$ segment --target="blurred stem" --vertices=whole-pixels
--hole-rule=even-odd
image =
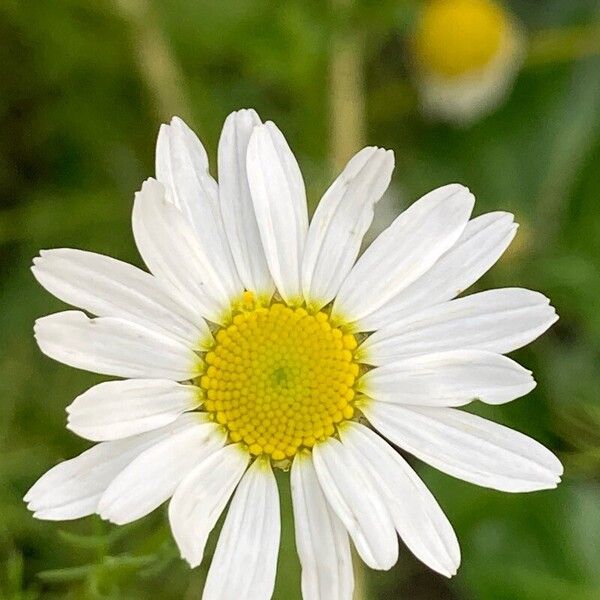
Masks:
[[[337,19],[337,12],[343,12],[346,17],[353,7],[353,0],[331,0],[337,22],[342,22],[342,26],[332,34],[329,64],[330,155],[331,163],[335,171],[339,171],[354,153],[364,146],[365,138],[365,103],[364,80],[364,42],[362,33],[346,25],[347,18]]]
[[[362,32],[350,26],[350,14],[354,6],[354,0],[331,0],[331,7],[334,13],[334,21],[342,24],[332,33],[329,61],[329,99],[330,121],[330,161],[336,175],[352,155],[365,145],[366,114],[365,105],[364,60],[364,40]],[[354,600],[362,600],[366,597],[364,564],[353,551],[354,589]]]
[[[529,49],[525,67],[536,67],[542,65],[566,62],[600,54],[600,24],[593,23],[585,26],[575,26],[541,31],[530,34]]]
[[[124,19],[129,23],[136,52],[136,58],[140,72],[155,102],[158,115],[162,120],[166,120],[175,115],[190,117],[189,103],[184,90],[182,73],[170,46],[159,26],[151,4],[148,0],[114,0],[115,6]]]

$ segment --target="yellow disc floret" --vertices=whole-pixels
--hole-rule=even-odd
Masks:
[[[417,59],[424,68],[443,76],[457,76],[483,68],[497,55],[508,25],[507,15],[499,5],[490,0],[433,0],[424,6],[414,37],[414,48]]]
[[[275,461],[293,457],[300,448],[307,448],[335,433],[337,424],[353,417],[354,385],[359,372],[358,364],[353,360],[357,342],[354,336],[332,325],[325,311],[310,315],[304,308],[292,308],[280,303],[256,307],[244,300],[231,323],[216,331],[214,347],[205,355],[206,370],[200,381],[206,397],[204,407],[214,420],[227,428],[230,441],[245,443],[252,455],[268,455]]]

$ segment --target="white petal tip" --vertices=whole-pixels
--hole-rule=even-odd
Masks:
[[[535,487],[530,490],[532,491],[543,491],[556,489],[561,482],[561,477],[558,476],[553,479],[543,483],[539,483],[539,487]]]
[[[384,562],[377,564],[368,565],[371,569],[382,571],[389,571],[397,563],[398,557],[396,556],[388,559]]]
[[[554,486],[555,487],[562,482],[562,477],[564,474],[564,468],[561,462],[552,454],[555,460],[555,464],[549,469],[551,473]]]
[[[377,147],[375,147],[376,152],[375,153],[380,155],[386,163],[389,163],[389,168],[393,169],[395,162],[395,155],[394,150]]]
[[[536,481],[529,481],[515,487],[508,486],[504,489],[500,490],[510,493],[529,493],[546,491],[556,489],[561,482],[561,477],[559,473],[554,473],[549,469],[546,474]],[[562,464],[560,473],[562,474]]]
[[[142,201],[144,196],[151,195],[157,195],[163,199],[166,203],[165,193],[165,189],[163,185],[157,180],[151,177],[145,180],[142,184],[141,189],[136,192],[134,196],[134,202],[138,203]],[[134,208],[135,210],[135,203]]]
[[[81,427],[68,418],[65,428],[70,431],[79,437],[90,441],[97,442],[107,441],[109,438],[98,436],[85,431],[85,427]]]
[[[369,146],[364,149],[368,149],[373,150],[373,154],[375,154],[384,155],[392,158],[393,159],[395,155],[393,150],[377,146]]]
[[[258,114],[255,109],[251,108],[244,108],[237,110],[230,114],[234,115],[237,118],[248,119],[254,123],[257,119],[260,120]]]
[[[38,520],[51,521],[62,521],[73,520],[79,518],[84,515],[77,513],[69,513],[68,511],[56,510],[56,508],[50,508],[46,509],[34,510],[32,517]]]
[[[457,205],[455,206],[461,210],[466,210],[467,208],[472,211],[475,201],[475,197],[468,187],[458,183],[452,183],[441,187],[439,190],[443,197],[444,202],[451,202]]]
[[[61,249],[53,248],[51,249],[40,249],[39,252],[39,257],[34,257],[34,262],[40,258],[41,258],[47,255],[50,255],[58,253],[62,250],[64,251],[66,249]]]
[[[453,577],[457,574],[460,563],[460,558],[456,562],[448,556],[448,561],[443,564],[431,564],[427,565],[431,569],[437,573],[449,579]]]
[[[97,514],[103,520],[116,525],[123,525],[129,522],[128,520],[120,518],[110,514],[110,511],[104,510],[99,509]]]
[[[199,566],[200,566],[201,562],[202,562],[202,558],[198,559],[189,557],[183,554],[181,554],[181,558],[189,565],[189,567],[193,569]]]
[[[158,134],[158,138],[159,142],[157,143],[161,143],[169,134],[169,133],[171,126],[172,125],[164,123],[160,125]]]
[[[180,117],[176,115],[174,115],[170,120],[169,124],[174,127],[183,127],[187,128],[188,127],[184,120]]]
[[[39,344],[40,342],[39,337],[42,332],[43,331],[41,331],[44,326],[44,321],[45,317],[42,317],[35,320],[33,328],[34,337],[38,343]]]
[[[271,127],[276,127],[272,121],[267,121],[260,124],[255,125],[252,130],[251,139],[254,138],[265,137],[270,137],[270,133]]]
[[[474,196],[468,187],[460,183],[451,183],[440,187],[439,190],[444,193],[449,197],[458,195],[463,196],[472,196],[474,201]]]

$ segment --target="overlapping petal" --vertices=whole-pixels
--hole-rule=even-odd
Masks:
[[[454,530],[433,496],[417,475],[400,455],[378,435],[366,427],[357,423],[349,423],[339,430],[342,442],[354,452],[357,460],[365,461],[375,475],[379,493],[385,500],[399,535],[408,547],[417,557],[434,570],[448,577],[455,575],[460,562],[460,550]]]
[[[291,484],[294,518],[296,545],[302,568],[302,590],[303,598],[315,600],[352,600],[354,581],[348,535],[343,525],[329,505],[323,493],[310,455],[296,454],[291,471]]]
[[[398,543],[393,522],[388,510],[379,494],[371,473],[344,445],[333,437],[313,447],[313,459],[316,472],[323,492],[330,506],[344,525],[353,541],[358,553],[366,564],[375,569],[387,570],[396,562],[398,555]]]
[[[166,438],[190,427],[196,426],[201,418],[199,415],[182,415],[173,423],[157,430],[115,441],[105,442],[96,445],[74,458],[60,463],[44,474],[27,493],[24,498],[36,518],[48,520],[66,520],[79,518],[92,514],[97,511],[99,501],[107,487],[126,466],[146,449]]]
[[[145,516],[171,497],[177,486],[199,462],[222,447],[226,441],[226,437],[213,422],[198,422],[194,425],[179,431],[160,441],[141,453],[116,476],[104,492],[98,503],[98,514],[104,519],[117,524],[125,524]]]
[[[231,301],[241,293],[241,287],[228,279],[226,272],[221,272],[214,260],[210,245],[201,242],[196,231],[178,208],[166,199],[163,186],[155,180],[149,179],[143,185],[141,191],[136,194],[133,211],[133,231],[137,247],[149,270],[159,279],[169,286],[173,293],[188,306],[213,322],[222,322],[230,309]]]
[[[305,301],[317,310],[332,300],[338,291],[344,279],[350,271],[358,254],[362,240],[373,219],[374,207],[389,186],[394,165],[394,156],[392,151],[374,147],[366,147],[354,156],[323,196],[312,218],[308,232],[304,254],[302,260],[302,285]]]
[[[254,127],[262,123],[255,110],[238,110],[228,116],[224,124],[218,148],[219,198],[224,227],[239,276],[247,290],[270,297],[275,288],[270,274],[262,244],[256,216],[248,182],[246,160],[248,145]]]
[[[41,251],[39,257],[35,258],[32,271],[38,282],[59,299],[101,317],[115,317],[134,322],[177,339],[198,349],[205,349],[213,338],[206,323],[198,313],[178,302],[168,294],[155,277],[131,265],[103,255],[74,249],[63,248]]]
[[[230,444],[218,450],[201,461],[185,478],[178,486],[169,504],[169,518],[172,531],[183,558],[193,567],[198,566],[202,561],[207,539],[244,473],[250,459],[249,454],[238,444]]]
[[[161,126],[157,142],[156,157],[156,179],[164,185],[166,198],[179,209],[195,232],[197,245],[203,255],[209,257],[215,271],[220,277],[219,285],[223,287],[232,298],[241,293],[241,285],[226,236],[220,209],[218,185],[210,175],[207,155],[198,137],[181,119],[174,117],[170,124]],[[210,277],[210,273],[206,273],[205,277]]]
[[[464,185],[452,184],[434,190],[410,206],[376,239],[360,258],[342,284],[333,305],[332,315],[341,321],[354,322],[363,319],[383,306],[430,269],[441,256],[454,245],[464,230],[474,205],[474,197]]]
[[[404,317],[369,336],[359,349],[357,355],[360,360],[371,365],[380,365],[393,362],[407,357],[450,350],[465,349],[482,350],[504,354],[528,344],[549,328],[558,318],[548,299],[539,293],[519,288],[507,288],[487,291],[440,304]]]
[[[220,600],[226,598],[251,598],[255,600],[270,600],[274,587],[280,538],[280,519],[279,498],[276,481],[269,462],[259,458],[250,467],[242,479],[234,495],[218,541],[204,589],[203,600]]]
[[[458,478],[486,487],[509,492],[524,492],[555,488],[563,471],[560,461],[546,448],[528,436],[475,415],[451,408],[418,407],[387,403],[373,402],[365,406],[363,411],[375,428],[395,444],[438,469]]]
[[[514,238],[517,228],[512,214],[503,212],[490,212],[475,218],[468,222],[457,242],[440,257],[433,265],[411,284],[402,289],[371,314],[365,316],[355,325],[359,331],[373,331],[390,324],[412,312],[455,298],[474,283],[495,264]]]
[[[247,157],[247,175],[262,244],[271,275],[280,294],[287,303],[299,302],[302,297],[300,270],[308,224],[308,219],[305,187],[298,164],[281,131],[271,121],[255,127],[249,141]]]

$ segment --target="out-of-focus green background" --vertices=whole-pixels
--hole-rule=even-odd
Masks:
[[[476,487],[417,465],[456,528],[464,556],[459,574],[449,581],[419,564],[404,547],[397,566],[387,573],[359,571],[359,598],[593,600],[600,598],[600,75],[598,5],[594,0],[515,1],[509,5],[528,31],[531,51],[506,104],[472,126],[457,128],[421,117],[411,75],[407,40],[419,3],[396,0],[339,2],[244,0],[196,1],[84,0],[4,0],[0,5],[0,598],[8,600],[71,598],[199,599],[207,566],[192,571],[181,561],[170,537],[164,509],[121,529],[92,518],[67,523],[35,522],[20,498],[48,467],[90,446],[65,430],[65,405],[99,378],[52,362],[40,354],[31,335],[34,318],[64,308],[36,284],[28,269],[39,248],[76,246],[140,264],[129,227],[133,194],[153,172],[154,141],[159,125],[173,114],[181,114],[199,133],[213,159],[222,121],[231,110],[249,106],[280,125],[299,158],[313,207],[332,176],[332,167],[357,139],[390,148],[397,154],[391,204],[395,212],[435,186],[454,181],[466,183],[477,196],[476,214],[497,208],[514,212],[522,227],[512,248],[479,287],[517,285],[540,290],[552,299],[562,319],[550,332],[516,357],[535,372],[539,387],[527,397],[502,408],[476,407],[477,411],[535,437],[558,453],[565,465],[564,482],[554,491],[514,496]],[[275,599],[299,599],[299,568],[295,553],[286,476],[282,475],[283,534]],[[350,110],[346,132],[335,102]]]

